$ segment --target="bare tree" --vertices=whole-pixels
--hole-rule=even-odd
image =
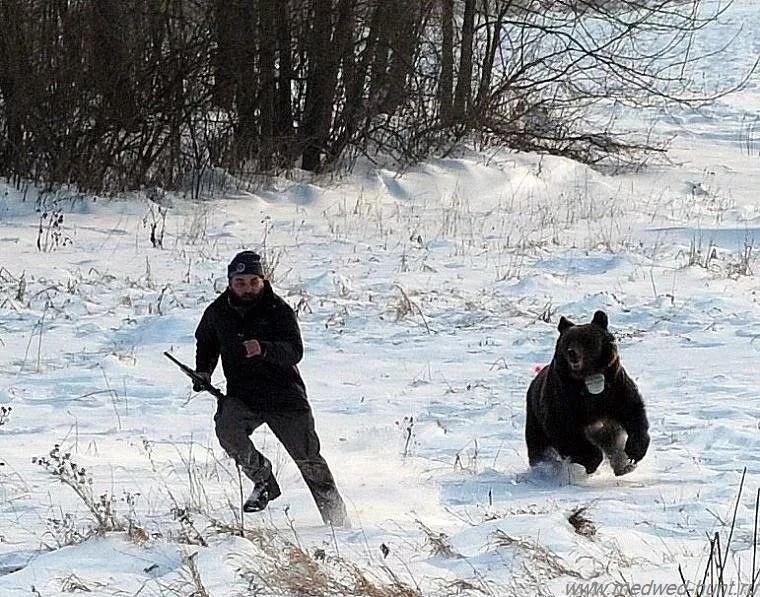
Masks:
[[[310,33],[308,80],[302,130],[303,153],[302,158],[302,167],[307,170],[318,170],[321,164],[323,151],[326,145],[329,132],[335,73],[335,63],[331,45],[333,33],[333,12],[330,0],[313,0],[313,22]]]
[[[280,154],[283,166],[291,168],[295,155],[295,147],[293,125],[292,91],[291,86],[293,78],[292,55],[293,48],[292,46],[290,26],[290,12],[288,2],[283,2],[274,1],[275,7],[274,23],[276,40],[276,51],[278,67],[274,71],[276,79],[276,104],[274,128],[279,147],[277,152]]]
[[[461,121],[466,120],[471,98],[473,63],[474,26],[475,14],[475,0],[464,0],[464,11],[462,19],[462,27],[459,68],[453,106],[454,117]]]
[[[491,40],[499,38],[498,51],[486,51],[477,101],[479,119],[472,125],[513,147],[557,153],[591,163],[612,159],[632,160],[640,152],[660,149],[656,144],[636,140],[617,128],[614,114],[623,106],[638,108],[672,105],[697,106],[733,90],[729,88],[705,90],[693,75],[708,56],[695,53],[694,39],[729,9],[727,4],[707,7],[697,0],[661,0],[650,2],[639,0],[559,0],[549,4],[535,0],[500,0],[480,14],[480,26],[490,32]]]
[[[440,64],[440,75],[438,83],[438,99],[440,107],[440,117],[442,126],[448,126],[452,124],[453,101],[453,84],[454,76],[453,72],[454,54],[453,27],[453,18],[454,0],[440,0],[441,8],[441,41]]]
[[[0,30],[0,95],[2,99],[2,137],[0,141],[0,162],[3,166],[3,174],[14,178],[28,176],[29,165],[24,158],[24,136],[25,124],[31,108],[28,98],[35,96],[30,88],[36,83],[35,79],[29,76],[31,69],[31,54],[25,29],[29,25],[25,3],[21,0],[0,1],[0,22],[4,23]]]
[[[155,185],[200,195],[205,174],[218,167],[242,176],[297,166],[319,172],[360,155],[394,157],[400,165],[448,152],[462,140],[565,155],[591,164],[636,162],[643,153],[660,150],[659,143],[627,134],[616,122],[620,110],[699,105],[732,90],[727,88],[703,89],[694,75],[707,57],[698,53],[695,42],[730,6],[694,0],[293,0],[0,0],[0,175],[52,184],[74,184],[85,190],[120,190]]]

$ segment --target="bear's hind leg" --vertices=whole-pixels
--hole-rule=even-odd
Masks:
[[[587,474],[591,474],[596,471],[603,459],[603,453],[598,447],[584,438],[582,439],[579,438],[574,444],[571,456],[572,461],[585,467]]]
[[[549,460],[556,459],[556,450],[552,449],[549,439],[539,423],[529,402],[527,408],[525,434],[529,463],[531,467],[535,466],[545,461]]]

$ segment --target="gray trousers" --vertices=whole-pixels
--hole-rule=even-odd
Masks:
[[[348,521],[344,503],[336,487],[335,482],[326,462],[320,453],[320,446],[311,410],[263,412],[254,411],[237,398],[230,396],[219,401],[215,418],[215,430],[221,446],[236,462],[247,477],[255,483],[266,480],[269,484],[271,494],[280,495],[279,487],[272,470],[271,462],[256,449],[249,436],[264,422],[280,442],[298,467],[312,495],[324,522],[336,526],[342,526]]]

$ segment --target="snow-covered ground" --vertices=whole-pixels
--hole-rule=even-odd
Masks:
[[[611,177],[562,158],[501,152],[429,161],[403,175],[368,168],[342,180],[282,184],[275,190],[194,203],[166,197],[161,206],[140,196],[108,199],[46,197],[0,184],[0,538],[0,594],[46,596],[86,590],[101,595],[283,595],[564,595],[589,589],[601,595],[636,594],[635,586],[680,587],[679,564],[690,581],[702,580],[709,535],[718,531],[725,549],[744,467],[747,471],[731,540],[725,583],[750,577],[756,492],[760,484],[760,267],[759,134],[754,144],[746,118],[760,103],[760,90],[752,86],[714,108],[723,124],[683,120],[671,152],[673,164]],[[266,429],[256,432],[254,439],[275,464],[284,494],[263,513],[246,516],[241,538],[239,474],[212,434],[213,397],[193,394],[184,375],[161,355],[166,349],[192,365],[195,327],[204,308],[224,286],[226,262],[242,247],[263,250],[274,268],[274,287],[298,311],[306,348],[302,366],[323,447],[353,520],[353,530],[325,529],[296,468]],[[645,396],[653,436],[650,452],[633,473],[616,479],[605,465],[588,478],[569,465],[555,477],[529,472],[523,437],[525,392],[534,372],[552,356],[559,315],[586,322],[597,308],[607,311],[625,365]],[[86,470],[70,484],[62,483],[51,453]],[[150,242],[153,223],[165,230],[161,247]],[[92,536],[91,530],[109,526],[123,529]]]

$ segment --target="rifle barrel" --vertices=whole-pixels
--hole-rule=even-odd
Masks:
[[[202,378],[191,368],[174,357],[169,352],[164,351],[164,355],[177,365],[182,371],[194,381],[200,382],[202,385],[204,390],[210,393],[218,399],[222,399],[226,397],[222,392],[208,381]]]

